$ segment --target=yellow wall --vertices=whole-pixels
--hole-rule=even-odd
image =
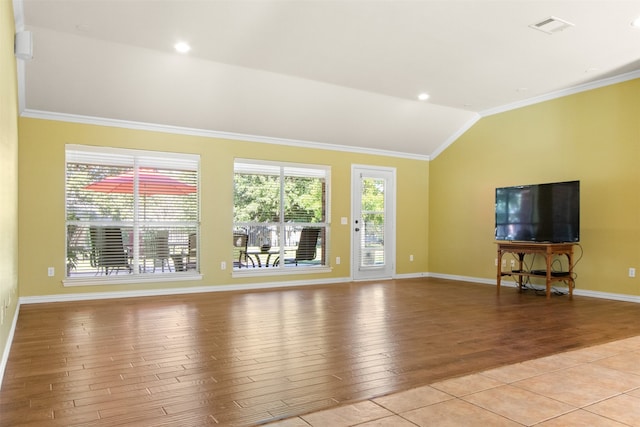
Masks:
[[[15,29],[12,2],[3,0],[0,5],[0,166],[0,304],[5,306],[0,308],[0,357],[5,353],[9,337],[11,325],[16,314],[18,295],[18,173],[17,88],[16,65],[13,46]]]
[[[69,123],[37,119],[21,118],[19,122],[20,253],[19,274],[21,296],[40,296],[69,293],[118,291],[267,282],[282,280],[347,278],[350,274],[350,225],[340,225],[340,217],[350,217],[351,164],[379,165],[397,168],[397,274],[409,274],[427,271],[428,207],[428,162],[417,160],[258,143]],[[200,246],[202,281],[79,287],[62,287],[65,262],[65,212],[64,205],[65,143],[201,154],[201,239]],[[230,235],[232,229],[233,163],[236,157],[328,165],[332,166],[331,209],[331,260],[340,255],[342,262],[329,273],[309,275],[260,278],[231,278],[231,269],[219,270],[221,260],[231,264]],[[47,278],[48,266],[55,266],[56,276]],[[409,254],[414,254],[414,262],[409,262]]]
[[[494,209],[494,189],[501,186],[580,179],[581,183],[581,244],[584,254],[576,268],[578,289],[640,296],[640,278],[627,278],[628,267],[640,268],[640,95],[640,78],[483,118],[433,161],[426,161],[239,141],[24,118],[19,119],[19,147],[16,138],[16,89],[13,52],[13,22],[10,3],[2,2],[2,97],[0,177],[1,229],[6,237],[0,245],[0,301],[12,299],[9,317],[15,310],[15,290],[18,276],[21,296],[39,296],[84,292],[99,292],[224,285],[306,279],[338,279],[350,276],[350,226],[340,224],[340,217],[350,217],[351,164],[379,165],[397,168],[397,244],[396,273],[402,276],[427,272],[491,280],[495,278]],[[64,148],[69,143],[201,154],[202,227],[201,252],[202,281],[77,287],[62,287],[65,262],[64,197]],[[344,261],[329,273],[299,276],[232,278],[230,269],[219,270],[221,260],[231,264],[228,242],[232,223],[232,166],[235,157],[330,165],[332,169],[331,209],[331,261],[338,255]],[[16,184],[19,192],[19,227],[16,241]],[[6,324],[0,326],[0,345],[5,342],[8,330]],[[55,267],[56,275],[50,279],[46,273],[49,266]],[[19,174],[16,182],[16,152],[19,148]],[[14,255],[19,240],[19,263]]]
[[[640,268],[640,79],[636,79],[483,118],[430,164],[430,215],[429,266],[431,272],[491,279],[495,278],[494,209],[494,192],[496,187],[570,180],[581,180],[581,245],[585,254],[577,266],[577,289],[633,295],[640,295],[640,278],[628,278],[628,267]]]

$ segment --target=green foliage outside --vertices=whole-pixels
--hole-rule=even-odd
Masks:
[[[376,225],[382,225],[384,221],[384,205],[385,201],[384,182],[385,181],[377,179],[367,178],[362,181],[361,211],[366,223],[372,223]]]
[[[362,195],[362,210],[367,211],[384,211],[384,180],[367,178],[362,181],[363,188]]]
[[[234,179],[234,223],[240,223],[253,222],[276,223],[280,221],[281,204],[280,197],[280,177],[275,175],[244,174],[236,173]],[[284,177],[284,222],[317,223],[323,222],[323,192],[324,180],[316,178],[294,177]]]

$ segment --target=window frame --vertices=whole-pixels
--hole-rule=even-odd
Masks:
[[[232,209],[235,209],[235,189],[236,181],[235,176],[238,171],[244,171],[254,173],[264,171],[265,175],[269,174],[273,175],[274,168],[279,168],[280,190],[284,189],[283,177],[298,176],[324,178],[324,222],[286,222],[284,209],[286,194],[279,190],[279,220],[270,222],[243,221],[237,222],[233,219],[232,233],[240,227],[254,227],[277,226],[279,235],[283,235],[286,227],[318,227],[325,231],[321,233],[322,245],[324,252],[324,264],[314,265],[298,265],[293,268],[285,267],[285,262],[279,263],[278,267],[252,268],[236,268],[232,259],[232,277],[261,276],[324,273],[332,271],[330,255],[331,251],[331,166],[327,165],[263,160],[259,159],[235,158],[233,168],[233,184],[234,188],[232,204]],[[278,257],[284,261],[287,252],[284,247],[280,245]],[[285,174],[286,169],[303,174]],[[237,165],[249,166],[244,169],[239,169]],[[315,174],[307,173],[316,170]]]
[[[69,247],[69,225],[75,225],[85,227],[110,227],[131,228],[134,238],[132,243],[134,264],[137,268],[133,268],[126,274],[111,274],[70,276],[65,267],[63,286],[107,285],[113,284],[159,282],[201,280],[200,265],[200,251],[196,249],[196,266],[195,270],[176,271],[175,262],[173,270],[162,274],[145,271],[141,271],[138,255],[141,250],[142,244],[139,234],[142,229],[159,230],[170,227],[191,227],[195,230],[197,243],[199,242],[201,218],[201,176],[200,155],[194,154],[131,149],[71,144],[66,144],[65,149],[65,188],[64,192],[65,202],[65,252]],[[154,167],[170,170],[182,170],[195,172],[196,199],[195,208],[195,220],[179,220],[153,221],[141,218],[139,213],[142,196],[138,192],[139,183],[134,184],[135,191],[132,198],[133,219],[127,220],[69,220],[69,191],[69,164],[92,164],[100,166],[132,168],[134,176],[138,179],[139,170]]]

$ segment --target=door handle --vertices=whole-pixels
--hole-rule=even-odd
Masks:
[[[360,229],[356,227],[355,230],[356,232],[360,231]]]

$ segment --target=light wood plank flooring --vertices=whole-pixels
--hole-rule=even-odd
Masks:
[[[575,296],[554,296],[550,299],[505,287],[498,298],[494,286],[427,278],[239,292],[219,292],[176,296],[22,305],[0,397],[0,426],[143,426],[254,425],[382,396],[439,381],[539,357],[640,335],[640,308],[637,304]]]

